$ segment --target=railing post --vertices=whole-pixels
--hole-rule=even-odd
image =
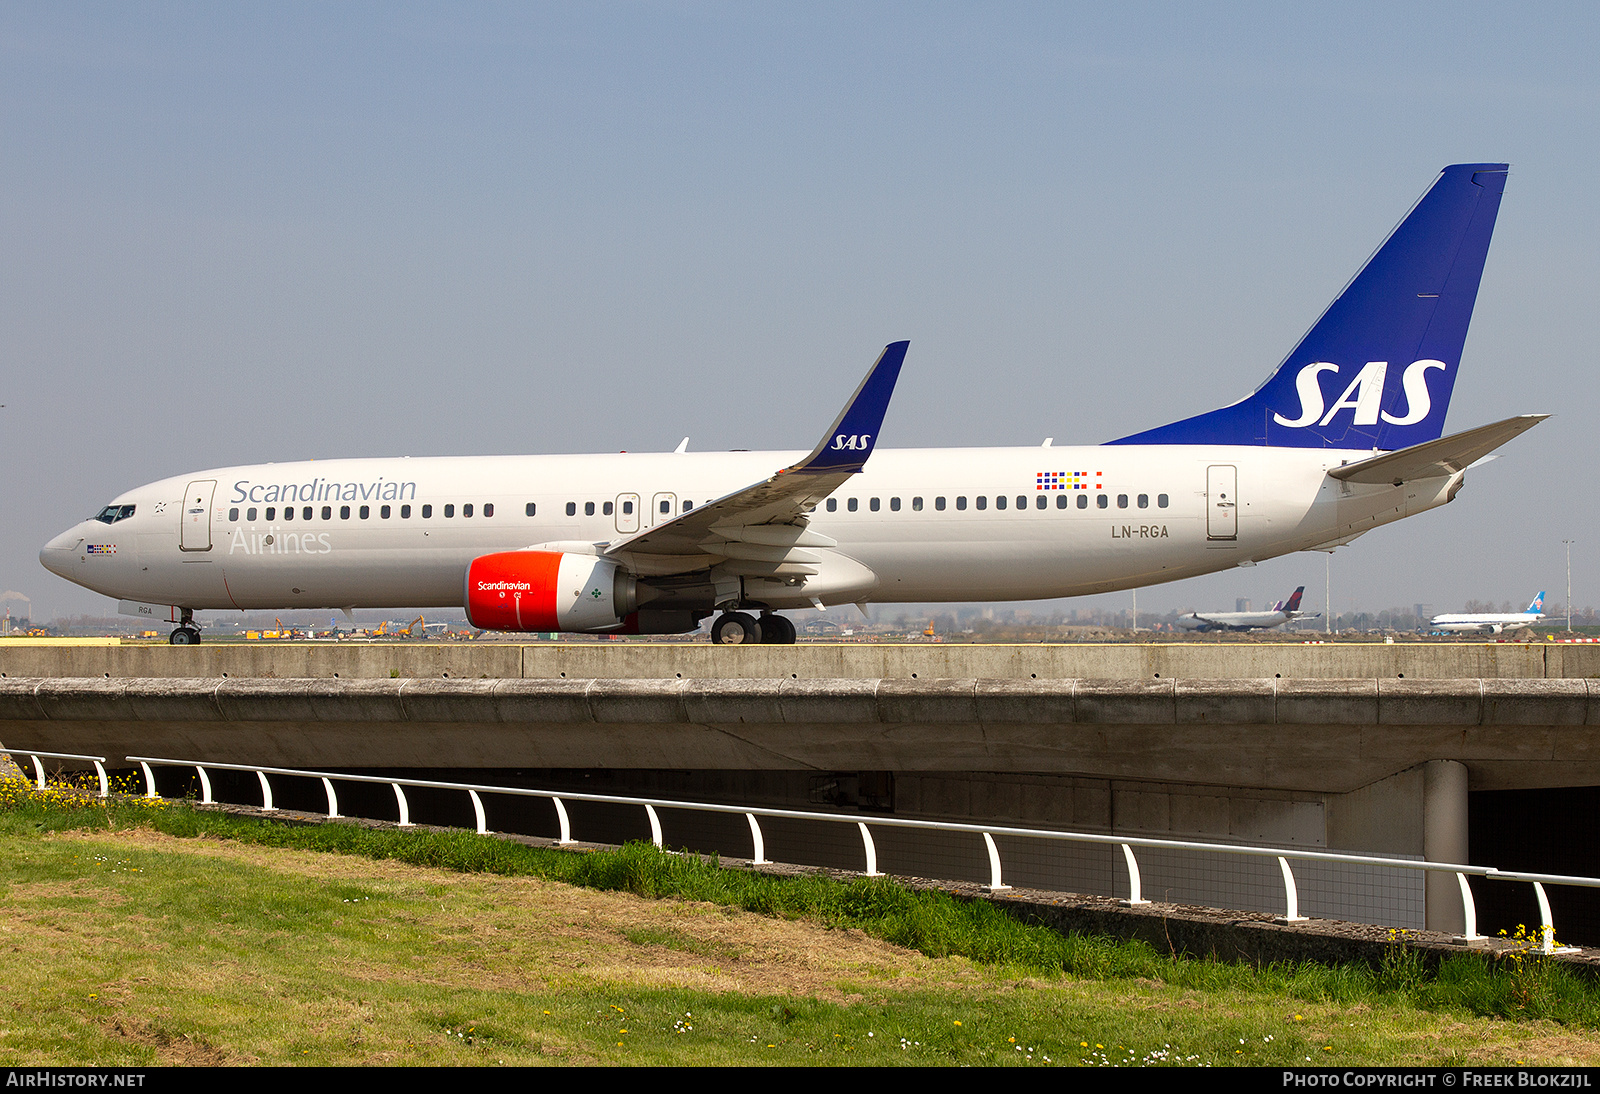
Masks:
[[[1541,883],[1533,882],[1541,916],[1541,938],[1540,953],[1547,955],[1554,953],[1554,940],[1553,923],[1551,909],[1544,889]]]
[[[476,790],[469,789],[468,792],[474,809],[478,835],[487,834],[486,816],[482,801]]]
[[[753,848],[752,864],[769,864],[770,860],[766,859],[764,852],[764,842],[761,830],[754,814],[745,813],[752,834]]]
[[[37,789],[43,792],[46,788],[46,779],[43,767],[38,756],[29,754],[35,771]]]
[[[884,876],[877,868],[877,862],[875,845],[867,826],[864,822],[857,822],[859,830],[863,840],[866,860],[865,876],[872,877]]]
[[[658,815],[652,805],[646,803],[645,807],[651,830],[652,844],[659,849],[664,849],[663,834]]]
[[[1466,877],[1463,873],[1457,872],[1456,875],[1462,898],[1464,917],[1464,926],[1463,941],[1470,943],[1484,938],[1476,932],[1476,919],[1475,902],[1470,890]]]
[[[321,780],[324,788],[328,807],[327,816],[331,819],[340,817],[335,789],[330,779],[325,776]]]
[[[203,765],[195,765],[202,788],[202,793],[201,804],[213,804],[212,790],[208,775]]]
[[[572,837],[569,817],[563,803],[560,798],[551,797],[558,815],[560,834],[558,841],[558,845],[568,845],[576,842]]]
[[[261,808],[265,811],[276,811],[273,801],[272,794],[269,782],[264,772],[256,770],[262,791],[263,797],[263,804]]]
[[[1287,860],[1284,856],[1277,856],[1284,882],[1286,897],[1287,911],[1281,922],[1290,923],[1306,921],[1308,917],[1299,915],[1297,891],[1293,875]]]
[[[100,797],[103,799],[109,797],[109,791],[108,776],[103,764],[98,760],[93,761],[98,777],[100,789]]]
[[[149,763],[145,761],[140,761],[140,766],[143,771],[146,783],[146,791],[145,798],[154,799],[158,797],[153,771]]]
[[[1003,883],[1002,878],[1001,864],[997,847],[990,833],[985,831],[983,835],[989,859],[991,871],[991,880],[987,888],[990,892],[1007,890],[1012,887]]]
[[[1130,897],[1124,903],[1130,906],[1144,905],[1151,902],[1143,898],[1140,872],[1131,845],[1124,842],[1121,846],[1130,878]]]
[[[408,803],[400,784],[396,782],[391,784],[396,797],[399,811],[399,826],[404,827],[411,826]]]

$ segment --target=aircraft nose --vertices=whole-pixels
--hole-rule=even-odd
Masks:
[[[84,541],[84,536],[74,527],[52,538],[41,550],[39,556],[42,566],[60,576],[68,576],[68,570],[75,556],[77,549]]]

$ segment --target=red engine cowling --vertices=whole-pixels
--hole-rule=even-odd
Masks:
[[[618,564],[598,557],[546,551],[515,551],[484,555],[472,561],[466,574],[465,607],[470,624],[480,629],[521,632],[591,632],[617,629],[637,605],[636,582]]]

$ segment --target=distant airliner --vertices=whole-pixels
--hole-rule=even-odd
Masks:
[[[1440,615],[1433,618],[1429,625],[1433,630],[1451,633],[1477,633],[1496,634],[1528,627],[1544,618],[1542,610],[1546,592],[1541,590],[1524,612],[1507,614],[1470,614]]]
[[[464,607],[474,627],[506,631],[666,633],[691,631],[715,611],[714,641],[792,643],[795,625],[776,611],[869,602],[945,602],[1066,597],[1172,581],[1306,549],[1330,549],[1385,524],[1453,500],[1470,465],[1545,417],[1529,414],[1444,437],[1442,429],[1507,173],[1504,163],[1448,166],[1261,388],[1229,406],[1098,446],[873,451],[909,343],[890,344],[811,452],[733,452],[337,460],[233,467],[185,473],[129,491],[45,545],[39,558],[50,571],[122,601],[122,612],[173,621],[172,644],[197,643],[196,609]],[[1017,381],[1035,399],[1064,385]],[[1110,374],[1095,380],[1108,399]]]
[[[1203,632],[1227,630],[1244,631],[1276,627],[1288,622],[1304,618],[1318,618],[1320,613],[1304,613],[1298,610],[1304,591],[1304,586],[1298,586],[1287,602],[1279,601],[1271,610],[1260,612],[1222,612],[1192,613],[1178,617],[1175,623],[1179,628]]]

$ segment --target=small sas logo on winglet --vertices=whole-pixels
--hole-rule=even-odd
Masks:
[[[86,547],[86,554],[116,554],[116,544],[88,544]]]
[[[1094,489],[1103,489],[1103,484],[1100,480],[1104,472],[1095,471],[1091,479],[1091,473],[1086,471],[1067,472],[1062,471],[1036,473],[1036,490],[1086,490],[1091,488],[1091,482]]]

